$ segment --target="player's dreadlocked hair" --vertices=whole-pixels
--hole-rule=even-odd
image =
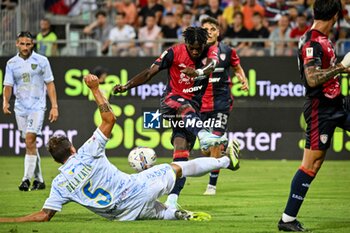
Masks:
[[[199,27],[189,27],[183,32],[183,36],[186,43],[192,45],[196,43],[196,42],[200,45],[206,44],[207,42],[208,37],[208,33],[206,29]]]

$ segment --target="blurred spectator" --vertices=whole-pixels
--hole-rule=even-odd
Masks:
[[[201,15],[203,17],[209,17],[205,15],[205,12],[209,9],[208,0],[196,0],[197,3],[195,8],[192,8],[192,12],[195,17],[195,24],[199,26],[200,25],[200,19]]]
[[[233,25],[230,25],[227,30],[224,36],[225,40],[227,39],[242,38],[249,38],[249,31],[243,26],[244,18],[243,13],[239,12],[236,12],[234,16],[234,20]],[[237,50],[241,49],[246,48],[247,44],[248,43],[243,42],[237,43],[231,43],[233,42],[229,43],[237,49]]]
[[[253,20],[252,22],[253,14],[256,12],[260,13],[261,15],[265,15],[265,9],[254,0],[247,0],[245,4],[242,9],[242,12],[244,16],[244,25],[246,29],[251,30],[253,27]]]
[[[309,25],[308,27],[307,22],[306,15],[303,14],[299,14],[297,18],[297,26],[293,28],[292,29],[290,34],[290,38],[293,39],[298,39],[309,29]]]
[[[132,1],[134,0],[120,0],[113,2],[112,0],[108,0],[107,3],[107,7],[113,7],[117,12],[121,12],[125,13],[126,17],[125,18],[126,23],[132,26],[136,26],[137,24],[137,18],[138,14],[136,4]]]
[[[289,7],[288,12],[289,17],[290,21],[290,27],[293,28],[297,27],[297,18],[300,13],[298,13],[298,11],[296,7],[292,6],[293,7]]]
[[[17,5],[18,4],[18,0],[0,0],[1,10],[10,10],[14,9]]]
[[[340,27],[338,27],[339,33],[338,39],[343,40],[345,39],[347,41],[343,41],[339,43],[339,46],[338,55],[343,55],[350,51],[350,43],[348,39],[350,38],[350,14],[349,16],[350,8],[350,0],[342,0],[343,14],[343,19],[340,20]]]
[[[69,11],[70,10],[69,5],[66,5],[65,0],[45,0],[44,4],[44,8],[46,11],[56,15],[67,15]]]
[[[182,18],[185,11],[185,8],[183,4],[181,3],[175,3],[175,11],[174,15],[176,19],[177,24],[180,25],[182,24]]]
[[[291,30],[289,26],[289,17],[286,15],[282,15],[279,21],[278,20],[278,25],[271,33],[269,39],[273,41],[281,41],[275,43],[275,55],[279,56],[283,55],[284,56],[293,54],[291,48],[287,48],[289,43],[284,40],[290,40],[290,34]]]
[[[95,15],[96,20],[94,21],[83,29],[83,33],[91,37],[91,38],[101,42],[102,44],[102,49],[101,53],[103,54],[107,54],[108,52],[108,45],[109,34],[113,26],[109,24],[108,21],[106,12],[102,11],[98,11]],[[96,48],[89,48],[88,51],[88,55],[96,55]]]
[[[36,37],[36,48],[38,53],[48,57],[51,56],[56,56],[58,55],[57,46],[57,35],[51,29],[51,24],[49,20],[45,18],[44,18],[40,20],[40,31]]]
[[[179,28],[179,27],[177,24],[176,19],[172,13],[168,13],[164,18],[164,24],[161,29],[160,36],[160,38],[169,39],[177,39],[177,32]],[[173,45],[175,43],[167,42],[163,44],[165,47],[169,47]]]
[[[288,13],[288,8],[289,8],[285,1],[286,0],[275,0],[274,2],[266,5],[265,10],[265,17],[268,21],[270,25],[276,25],[282,15],[287,15]]]
[[[222,21],[222,16],[223,12],[220,8],[220,5],[219,0],[208,0],[209,9],[206,10],[205,13],[207,15],[218,20],[219,23],[223,22]]]
[[[297,26],[293,28],[292,29],[290,33],[290,38],[299,40],[300,37],[303,36],[306,31],[309,30],[309,25],[308,27],[307,22],[306,15],[300,13],[297,18]],[[298,52],[296,50],[298,42],[290,42],[289,44],[290,48],[292,48],[294,53]]]
[[[223,29],[226,31],[228,25],[232,25],[233,23],[234,16],[236,12],[242,12],[242,7],[243,7],[240,0],[231,0],[231,4],[226,7],[226,9],[225,7],[222,15],[223,19]]]
[[[138,38],[142,40],[156,40],[159,38],[159,34],[161,30],[161,28],[156,24],[156,20],[155,15],[148,15],[146,19],[146,24],[145,26],[140,28],[138,35]],[[158,45],[160,45],[158,43],[154,42],[142,42],[141,45],[142,50],[144,55],[149,56],[155,56],[159,55]]]
[[[141,9],[138,15],[139,15],[139,20],[138,18],[139,24],[139,25],[144,26],[145,24],[146,17],[149,15],[155,15],[157,24],[160,25],[162,15],[164,7],[156,2],[158,1],[156,0],[148,0],[147,2],[147,6],[142,8]]]
[[[184,5],[186,11],[191,11],[191,10],[196,8],[197,4],[197,1],[195,0],[182,0],[182,4]]]
[[[253,16],[253,29],[249,32],[250,38],[257,39],[268,39],[269,37],[270,32],[269,32],[268,28],[263,25],[263,18],[260,14],[256,12]],[[249,45],[250,49],[246,51],[246,54],[240,54],[243,56],[262,56],[266,55],[266,47],[268,46],[268,42],[251,42],[253,43],[249,43]]]
[[[194,26],[193,23],[193,16],[191,12],[189,11],[185,11],[182,16],[181,25],[178,29],[177,32],[177,38],[179,39],[183,39],[183,32],[186,28],[190,26]]]
[[[175,14],[176,8],[174,2],[174,0],[162,0],[162,4],[164,8],[162,16],[163,15],[164,16],[168,14],[166,13],[170,13]]]
[[[112,55],[117,56],[133,56],[137,55],[136,52],[134,40],[136,36],[135,29],[131,26],[126,24],[125,17],[125,13],[118,13],[115,17],[115,27],[112,28],[109,34],[109,38],[106,44],[104,45],[103,50],[106,50],[111,44],[112,46]]]
[[[69,9],[68,16],[75,16],[80,15],[84,13],[88,13],[92,12],[97,9],[97,7],[96,0],[64,0],[66,5]]]

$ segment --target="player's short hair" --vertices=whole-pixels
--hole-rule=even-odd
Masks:
[[[327,21],[331,19],[338,13],[338,17],[341,18],[342,16],[342,5],[340,0],[316,0],[313,6],[314,15],[314,19],[316,20],[320,20]]]
[[[18,39],[19,38],[24,37],[28,38],[32,40],[34,40],[34,38],[32,34],[28,31],[22,31],[18,33],[16,38]]]
[[[207,23],[212,24],[214,24],[217,28],[219,25],[219,24],[217,20],[215,18],[211,17],[208,17],[204,18],[201,22],[201,24],[202,26]]]
[[[99,18],[97,17],[100,16],[100,15],[106,17],[107,17],[107,13],[105,11],[101,10],[100,10],[96,12],[95,17],[95,18]]]
[[[47,149],[56,162],[63,164],[71,155],[71,149],[72,145],[68,138],[66,136],[60,135],[55,135],[50,138],[49,141],[47,145]]]
[[[200,45],[205,45],[207,42],[208,37],[208,33],[206,29],[199,27],[187,27],[185,31],[184,30],[183,35],[185,42],[186,43],[192,45],[196,43],[197,43]]]

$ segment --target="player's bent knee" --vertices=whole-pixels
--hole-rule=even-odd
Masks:
[[[181,178],[182,176],[182,168],[178,165],[174,163],[172,163],[170,164],[175,173],[176,177],[177,178]]]

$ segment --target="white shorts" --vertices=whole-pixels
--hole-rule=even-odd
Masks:
[[[148,169],[135,175],[138,176],[137,179],[143,180],[145,185],[143,191],[133,198],[134,201],[129,202],[121,208],[125,208],[129,210],[127,214],[123,214],[123,216],[118,220],[125,221],[129,221],[139,219],[163,219],[166,208],[163,204],[156,200],[160,197],[171,192],[175,184],[176,178],[175,172],[169,164],[161,164]]]
[[[37,135],[41,135],[42,134],[41,132],[44,119],[45,111],[35,111],[37,112],[33,112],[27,115],[21,115],[15,114],[18,128],[21,132],[21,135],[24,139],[26,134],[27,133],[33,133]]]

